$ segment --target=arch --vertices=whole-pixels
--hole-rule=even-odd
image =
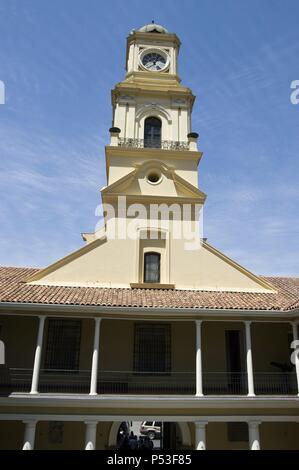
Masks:
[[[163,161],[155,159],[150,159],[152,160],[147,160],[141,163],[136,164],[136,168],[138,169],[138,173],[143,172],[145,172],[152,168],[159,169],[164,173],[168,175],[170,175],[174,173],[174,171],[173,167],[166,165]]]
[[[161,106],[155,103],[147,104],[143,106],[136,111],[135,120],[135,134],[136,138],[142,139],[144,132],[144,123],[145,119],[152,116],[160,119],[162,123],[162,129],[161,136],[162,140],[170,140],[171,135],[171,128],[172,120],[170,115],[168,111]]]
[[[190,427],[188,423],[184,422],[178,422],[180,421],[176,422],[180,430],[182,439],[182,445],[184,446],[191,447],[191,436]],[[111,426],[109,434],[108,443],[109,448],[112,447],[116,447],[117,443],[117,436],[119,428],[121,424],[121,422],[113,422]]]
[[[191,447],[191,438],[190,427],[188,423],[184,422],[177,422],[178,426],[179,426],[182,438],[182,445],[185,446]]]
[[[115,421],[117,422],[113,422],[110,429],[108,440],[108,447],[116,447],[117,445],[117,437],[119,428],[121,424],[121,422]]]
[[[136,115],[135,117],[136,121],[141,122],[142,118],[146,118],[150,116],[153,116],[161,118],[166,120],[168,124],[171,124],[172,122],[171,116],[167,110],[161,106],[155,103],[150,103],[152,104],[147,104],[143,106],[136,111]]]

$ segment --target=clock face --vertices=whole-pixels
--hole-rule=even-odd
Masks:
[[[152,52],[145,54],[142,59],[142,63],[144,67],[151,71],[159,71],[165,68],[166,64],[166,58],[160,54],[156,52]]]

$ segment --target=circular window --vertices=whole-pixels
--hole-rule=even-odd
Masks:
[[[158,170],[153,170],[149,171],[146,177],[148,182],[152,184],[157,184],[161,181],[162,177],[161,172]]]

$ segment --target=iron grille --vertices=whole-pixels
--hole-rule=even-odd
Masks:
[[[81,320],[66,320],[48,319],[48,330],[45,361],[45,369],[64,370],[78,370],[79,368],[80,345],[81,335]]]
[[[145,139],[125,138],[119,138],[118,144],[120,147],[143,148],[160,148],[166,150],[175,150],[182,151],[189,150],[189,146],[188,142],[161,140],[155,138],[151,139],[149,138]]]
[[[171,326],[168,324],[135,324],[134,345],[134,372],[141,374],[169,374],[171,370]]]

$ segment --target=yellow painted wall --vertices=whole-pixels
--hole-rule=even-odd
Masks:
[[[108,184],[111,184],[121,178],[135,169],[136,156],[130,154],[130,149],[125,157],[115,156],[111,155],[110,159],[110,163]],[[197,161],[185,159],[181,160],[169,158],[164,162],[171,166],[175,166],[177,174],[188,181],[195,186],[197,186],[198,182]],[[142,155],[144,156],[138,156],[138,160],[141,164],[150,161],[151,156],[147,154]]]
[[[226,331],[235,329],[240,331],[241,347],[241,362],[243,366],[245,370],[244,345],[244,338],[243,331],[244,327],[242,323],[234,322],[202,322],[202,354],[203,372],[218,372],[227,371],[226,341]]]
[[[271,371],[274,372],[281,372],[279,368],[270,365],[270,362],[287,363],[290,361],[290,353],[291,351],[288,339],[288,332],[291,332],[291,324],[275,323],[270,324],[262,323],[254,323],[251,325],[252,337],[252,343],[254,346],[252,350],[254,369],[255,372]]]
[[[23,445],[25,425],[20,421],[4,421],[0,420],[0,450],[21,450]]]
[[[85,441],[85,424],[82,422],[64,422],[63,424],[62,443],[51,443],[49,433],[49,422],[42,421],[37,423],[36,431],[35,446],[35,450],[67,450],[83,450]]]
[[[133,371],[134,335],[134,321],[123,321],[103,320],[101,324],[100,354],[99,370]],[[171,325],[172,338],[171,336],[172,352],[172,370],[180,372],[194,372],[195,368],[195,328],[193,322],[172,322]]]
[[[133,322],[129,321],[122,321],[120,320],[116,322],[109,320],[104,320],[101,322],[100,353],[99,366],[100,370],[131,371],[133,370],[133,358],[134,336]]]
[[[137,240],[129,239],[123,240],[117,239],[104,242],[97,246],[89,244],[90,251],[84,253],[80,256],[74,257],[55,271],[45,274],[41,280],[34,281],[35,284],[70,285],[90,285],[112,287],[130,287],[130,282],[138,282],[137,273],[138,260],[136,256],[137,250]],[[172,239],[170,249],[170,281],[179,289],[192,289],[264,292],[269,291],[247,275],[213,253],[204,246],[196,250],[186,250],[185,241]]]
[[[209,422],[206,428],[206,444],[208,450],[248,450],[249,448],[248,442],[241,441],[233,442],[229,441],[228,436],[227,427],[227,423],[223,422]]]
[[[260,433],[261,443],[262,449],[267,450],[299,450],[299,423],[262,423],[260,427]]]
[[[36,341],[37,337],[38,317],[35,317],[0,315],[1,337],[5,344],[5,356],[6,365],[10,367],[27,368],[32,368],[34,359]]]

